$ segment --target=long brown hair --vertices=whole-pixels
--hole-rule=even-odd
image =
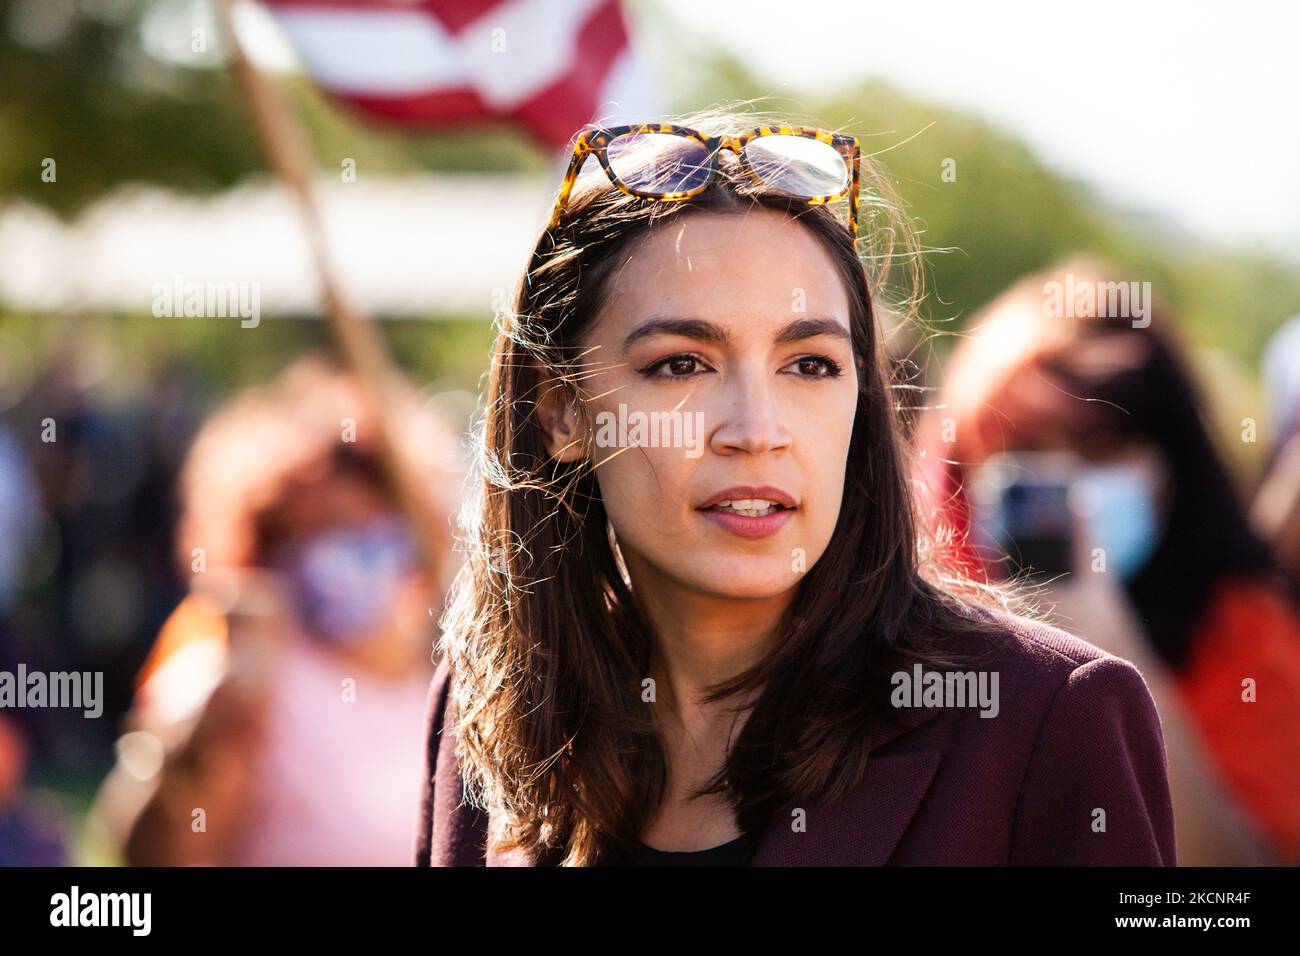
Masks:
[[[754,692],[755,703],[718,776],[704,791],[726,795],[743,830],[759,833],[778,808],[815,797],[834,803],[861,781],[873,728],[890,719],[888,674],[917,662],[945,665],[956,632],[1001,633],[983,607],[1010,608],[993,590],[939,577],[929,542],[919,541],[903,441],[872,288],[884,289],[898,222],[874,223],[887,209],[884,184],[871,168],[862,170],[870,193],[865,257],[855,248],[841,212],[791,199],[751,180],[724,154],[720,179],[699,196],[684,202],[644,202],[619,193],[600,174],[580,177],[561,225],[542,233],[509,313],[501,316],[480,428],[476,429],[478,478],[463,516],[467,556],[444,621],[443,649],[450,658],[458,751],[469,797],[492,812],[496,849],[531,848],[542,859],[572,866],[616,862],[633,847],[665,794],[667,763],[656,721],[640,693],[656,636],[626,580],[590,461],[562,463],[550,458],[535,411],[541,388],[557,387],[582,407],[584,367],[576,342],[601,308],[613,267],[659,222],[700,211],[741,214],[756,204],[781,211],[815,235],[837,267],[847,290],[860,387],[841,512],[826,553],[802,577],[768,655],[749,671],[711,689],[710,700]],[[770,121],[754,115],[712,111],[676,121],[708,133],[734,132]]]

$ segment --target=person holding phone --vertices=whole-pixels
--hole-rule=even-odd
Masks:
[[[500,326],[479,428],[475,493],[464,514],[466,563],[454,586],[428,706],[427,759],[415,853],[418,865],[1171,865],[1176,859],[1160,721],[1137,669],[1063,631],[1015,613],[1010,593],[943,575],[914,516],[906,454],[881,335],[889,239],[904,223],[882,221],[890,194],[852,136],[765,117],[713,111],[670,122],[580,131],[560,194]],[[921,690],[968,679],[986,707]],[[860,190],[874,211],[871,228],[858,231]]]
[[[1104,290],[1119,287],[1112,269],[1077,259],[1024,279],[971,318],[971,330],[950,358],[942,388],[918,426],[923,493],[933,526],[946,526],[961,545],[949,556],[953,567],[981,579],[1015,577],[1037,582],[1041,605],[1055,609],[1054,620],[1138,666],[1156,698],[1165,731],[1181,861],[1192,866],[1300,862],[1300,614],[1268,549],[1255,533],[1211,436],[1204,400],[1182,356],[1177,319],[1160,301],[1150,302],[1145,320],[1111,310],[1102,291],[1064,315],[1049,297],[1059,288]]]

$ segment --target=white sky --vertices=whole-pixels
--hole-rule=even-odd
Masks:
[[[832,88],[872,74],[939,103],[966,107],[1019,134],[1054,169],[1094,185],[1104,196],[1130,207],[1168,217],[1205,237],[1232,243],[1261,242],[1300,262],[1300,4],[1241,0],[1232,3],[1093,0],[1078,4],[912,0],[884,3],[873,0],[767,0],[711,4],[693,0],[656,0],[676,22],[738,54],[755,70],[788,87],[779,93]]]
[[[645,5],[659,6],[683,31],[736,53],[781,96],[834,89],[872,75],[882,77],[907,92],[976,112],[1019,135],[1055,170],[1090,184],[1111,201],[1187,228],[1205,239],[1233,244],[1259,243],[1300,263],[1300,4],[1263,0],[1160,2],[1098,0],[1077,4],[955,0],[755,0],[709,3],[699,0],[632,0],[634,23]],[[274,26],[243,4],[241,31],[264,63],[283,62]]]

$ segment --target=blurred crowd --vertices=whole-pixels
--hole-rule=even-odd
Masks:
[[[404,864],[410,860],[431,649],[443,595],[458,564],[448,533],[443,555],[421,553],[385,471],[375,416],[352,378],[318,355],[292,360],[274,380],[227,398],[212,412],[187,368],[168,366],[133,403],[103,403],[78,381],[72,358],[55,362],[0,419],[0,670],[97,671],[104,673],[103,717],[50,708],[0,710],[0,865],[96,861],[135,864]],[[1257,421],[1243,422],[1241,440],[1264,443],[1266,469],[1248,480],[1232,472],[1174,314],[1157,302],[1146,324],[1095,309],[1049,316],[1043,290],[1052,281],[1106,282],[1105,267],[1078,261],[1019,282],[975,316],[911,415],[921,510],[959,570],[978,579],[1013,581],[1062,626],[1139,665],[1162,713],[1182,864],[1300,863],[1300,316],[1281,326],[1260,365],[1266,400]],[[408,391],[389,410],[429,493],[429,512],[451,528],[465,477],[460,428]],[[86,813],[50,794],[79,790]]]
[[[205,418],[195,411],[197,389],[172,388],[172,375],[121,408],[76,385],[75,361],[60,364],[7,414],[0,436],[0,671],[103,672],[103,709],[98,719],[56,707],[0,709],[0,864],[49,864],[72,861],[172,864],[400,864],[409,860],[420,769],[422,725],[439,597],[455,572],[450,530],[463,479],[464,455],[454,417],[407,387],[386,409],[442,530],[443,560],[432,568],[406,524],[381,460],[380,431],[369,400],[353,379],[321,356],[293,360],[275,380],[233,396]],[[57,793],[71,792],[92,805],[84,823]]]

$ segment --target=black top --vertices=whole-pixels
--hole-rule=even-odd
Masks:
[[[758,842],[754,836],[742,835],[732,841],[699,851],[663,851],[641,844],[629,866],[691,866],[714,867],[749,867]]]

